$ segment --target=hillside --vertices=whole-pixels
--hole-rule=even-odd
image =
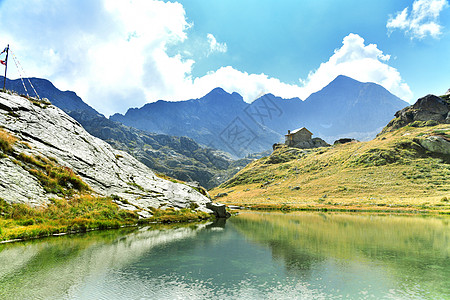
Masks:
[[[208,189],[217,186],[233,176],[233,175],[252,160],[250,159],[233,160],[230,154],[210,148],[201,146],[191,138],[162,134],[158,134],[133,128],[108,119],[87,104],[73,92],[67,91],[63,92],[58,89],[48,80],[36,78],[29,78],[33,85],[41,97],[49,99],[52,104],[58,107],[80,123],[90,134],[107,142],[115,148],[129,153],[155,172],[164,174],[179,180],[190,182],[197,182],[202,186]],[[21,94],[26,94],[20,79],[12,80],[7,79],[6,84],[8,89],[16,91]],[[28,91],[33,91],[26,78],[25,83]]]
[[[208,211],[204,206],[211,201],[199,192],[184,184],[162,179],[156,176],[152,171],[125,152],[113,149],[109,144],[90,135],[80,124],[58,108],[48,102],[0,92],[1,155],[0,160],[0,198],[9,203],[21,203],[34,206],[46,206],[55,199],[63,199],[84,192],[94,195],[113,198],[123,208],[137,212],[143,217],[152,216],[154,209],[198,207],[199,210]]]
[[[153,133],[133,128],[111,120],[107,119],[100,115],[87,115],[83,112],[77,111],[73,111],[68,114],[78,121],[90,134],[107,142],[116,149],[122,150],[130,154],[155,172],[167,175],[176,179],[188,182],[197,182],[202,186],[209,189],[217,186],[230,178],[252,160],[248,158],[234,160],[228,153],[207,147],[203,147],[190,138],[186,137],[180,137]]]
[[[393,130],[386,130],[376,138],[367,142],[356,142],[309,150],[284,147],[276,150],[268,157],[260,159],[250,164],[231,179],[210,193],[220,197],[220,201],[228,204],[273,207],[288,206],[311,209],[325,208],[330,209],[408,210],[426,210],[450,213],[450,125],[444,119],[441,123],[428,121],[414,122]],[[414,110],[424,113],[426,109],[416,104]]]
[[[161,101],[145,104],[142,108],[130,108],[125,115],[115,114],[111,119],[136,128],[153,132],[190,137],[202,144],[229,152],[238,157],[242,157],[249,153],[271,149],[271,145],[282,140],[287,131],[302,127],[308,127],[316,137],[320,137],[331,143],[342,137],[349,137],[361,140],[368,140],[374,137],[392,117],[395,112],[407,106],[406,102],[393,95],[379,85],[372,83],[363,83],[342,75],[336,78],[321,90],[311,95],[304,101],[298,98],[284,99],[271,94],[264,95],[249,104],[243,101],[242,97],[236,93],[230,94],[218,87],[205,96],[198,99],[175,102]]]

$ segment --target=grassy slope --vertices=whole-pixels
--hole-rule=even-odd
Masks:
[[[229,194],[218,199],[221,203],[254,206],[270,206],[279,207],[283,205],[300,208],[307,208],[389,210],[426,210],[450,213],[450,157],[431,153],[424,150],[416,141],[434,133],[450,137],[450,125],[438,125],[438,126],[418,128],[407,126],[395,131],[386,133],[369,142],[351,143],[332,147],[307,150],[288,148],[282,148],[275,151],[268,157],[253,162],[228,181],[209,193],[213,196],[223,192]]]

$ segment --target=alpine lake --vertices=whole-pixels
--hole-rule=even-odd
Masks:
[[[266,212],[240,211],[237,216],[211,223],[130,228],[74,234],[22,242],[0,244],[0,299],[450,299],[450,216],[428,216],[303,212]]]

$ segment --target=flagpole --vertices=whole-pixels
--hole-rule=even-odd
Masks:
[[[7,91],[5,89],[6,81],[7,71],[8,55],[9,49],[9,45],[8,43],[6,50],[5,68],[4,83],[3,87],[3,91]]]

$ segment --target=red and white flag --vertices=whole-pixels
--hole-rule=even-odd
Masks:
[[[6,66],[6,62],[2,60],[0,60],[0,62],[1,64]]]

